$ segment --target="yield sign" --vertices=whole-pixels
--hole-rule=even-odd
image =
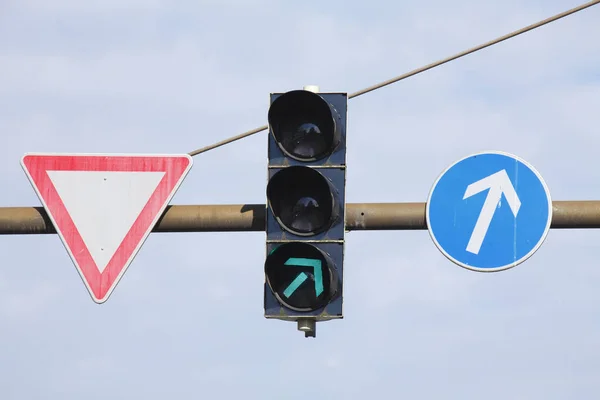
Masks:
[[[22,158],[21,164],[92,297],[97,304],[106,301],[132,261],[192,166],[192,158],[188,155],[113,155],[91,154],[27,154]]]

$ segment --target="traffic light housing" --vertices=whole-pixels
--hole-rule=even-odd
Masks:
[[[345,224],[346,141],[347,93],[317,93],[307,90],[295,90],[289,92],[271,94],[268,116],[269,135],[268,144],[268,173],[266,223],[267,254],[265,264],[265,317],[298,322],[298,329],[305,331],[307,337],[314,336],[315,321],[343,318],[343,267]]]

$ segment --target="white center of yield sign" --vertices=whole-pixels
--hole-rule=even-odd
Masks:
[[[102,273],[136,220],[152,194],[156,189],[165,172],[125,172],[103,171],[49,171],[48,174],[88,249],[100,273]]]

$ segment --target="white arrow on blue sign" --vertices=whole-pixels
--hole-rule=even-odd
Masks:
[[[454,163],[441,174],[434,184],[427,201],[426,214],[427,225],[433,242],[446,257],[458,265],[471,270],[483,272],[494,272],[509,269],[525,261],[539,249],[548,234],[552,218],[552,202],[548,187],[539,173],[526,161],[514,155],[502,152],[492,151],[471,155]]]

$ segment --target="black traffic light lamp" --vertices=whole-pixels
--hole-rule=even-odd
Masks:
[[[285,93],[271,94],[271,103],[268,114],[269,132],[268,152],[267,219],[266,223],[267,243],[267,255],[265,265],[265,317],[298,322],[299,329],[314,337],[315,322],[343,317],[342,309],[343,269],[345,222],[346,134],[347,93],[316,93],[306,90],[296,90]]]

